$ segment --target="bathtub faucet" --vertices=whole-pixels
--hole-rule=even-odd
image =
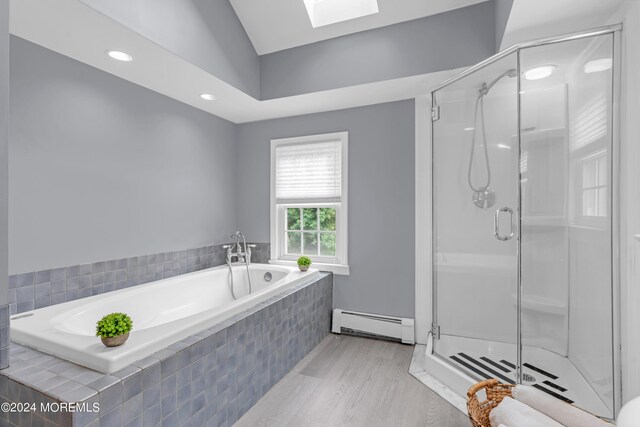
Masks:
[[[251,247],[255,248],[255,244],[247,245],[245,237],[241,231],[237,231],[232,235],[230,237],[235,240],[235,245],[222,245],[223,248],[227,249],[226,263],[229,269],[231,285],[231,291],[234,299],[236,299],[234,288],[233,270],[231,266],[232,264],[232,258],[235,257],[238,263],[245,263],[249,289],[249,294],[252,294],[252,284],[249,266],[251,257]],[[241,238],[244,245],[244,253],[242,250],[240,239]],[[235,252],[232,251],[235,246]]]
[[[235,244],[225,245],[222,247],[227,249],[227,255],[226,259],[227,263],[231,263],[233,258],[235,257],[237,262],[242,263],[251,264],[251,249],[257,246],[254,244],[247,244],[244,236],[242,232],[237,231],[232,235],[230,237],[235,240]],[[244,253],[242,250],[242,244],[244,244]],[[240,239],[242,239],[242,243],[241,243]]]

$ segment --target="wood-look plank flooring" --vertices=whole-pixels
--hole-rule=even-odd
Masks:
[[[413,426],[470,427],[467,417],[414,378],[408,372],[414,347],[390,342],[342,335],[331,335],[326,338],[237,422],[234,427],[257,427],[261,426],[294,427],[338,426],[395,427]]]

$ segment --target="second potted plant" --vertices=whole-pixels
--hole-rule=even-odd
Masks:
[[[122,345],[128,339],[129,333],[132,329],[133,323],[130,317],[124,313],[112,313],[106,315],[97,322],[96,331],[96,336],[100,337],[104,345],[108,347],[114,347]]]
[[[298,258],[297,262],[298,268],[299,266],[300,271],[307,271],[312,263],[311,259],[310,258],[305,256],[302,256]]]

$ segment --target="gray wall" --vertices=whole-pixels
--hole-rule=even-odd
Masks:
[[[81,0],[81,1],[186,60],[256,98],[260,97],[258,56],[250,40],[228,0],[93,0]]]
[[[334,306],[341,308],[390,315],[414,317],[414,102],[411,100],[331,112],[251,123],[240,125],[238,131],[238,167],[242,172],[237,190],[242,196],[237,198],[238,227],[253,241],[269,241],[269,193],[270,139],[342,131],[349,131],[349,252],[350,276],[335,276],[334,293]]]
[[[413,100],[247,124],[237,126],[15,37],[11,38],[11,125],[9,211],[10,274],[196,247],[225,242],[230,231],[240,228],[251,241],[269,242],[269,140],[277,138],[347,130],[350,136],[349,199],[350,276],[336,276],[335,297],[337,307],[391,315],[413,316],[414,272],[412,255],[396,248],[414,248],[413,152],[414,142],[414,111]]]
[[[245,30],[228,0],[108,0],[80,0],[85,4],[257,99],[272,99],[433,72],[473,65],[496,52],[497,38],[501,39],[513,0],[500,0],[490,1],[415,20],[348,35],[264,55],[258,56]]]
[[[494,0],[495,14],[495,47],[496,51],[499,51],[506,28],[507,23],[510,15],[514,0]]]
[[[479,4],[420,19],[362,32],[260,56],[261,95],[263,99],[269,99],[415,75],[473,65],[495,53],[494,2],[485,2]]]
[[[236,154],[236,129],[235,125],[18,38],[11,37],[11,90],[9,190],[9,273],[14,274],[48,268],[198,247],[224,242],[236,227],[234,169]]]
[[[8,258],[8,183],[8,127],[9,105],[9,1],[4,1],[0,3],[0,306],[7,304],[8,276],[8,270],[7,266]]]

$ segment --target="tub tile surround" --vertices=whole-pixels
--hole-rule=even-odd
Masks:
[[[282,293],[212,328],[202,331],[153,354],[113,374],[103,374],[17,344],[10,344],[10,367],[0,371],[0,402],[36,403],[39,411],[31,413],[0,412],[0,425],[121,426],[163,425],[184,426],[230,426],[252,406],[330,332],[332,305],[333,276],[329,273],[321,273],[320,277],[312,279]],[[82,408],[91,408],[94,403],[99,403],[100,412],[82,411],[40,412],[40,404],[56,405],[64,402],[75,402]]]
[[[81,298],[121,289],[221,265],[225,263],[226,251],[221,245],[213,245],[194,249],[97,262],[13,275],[9,276],[9,303],[10,315],[45,307]],[[256,243],[256,247],[252,251],[252,263],[267,263],[269,258],[269,243]]]
[[[9,327],[9,304],[0,305],[0,369],[3,369],[7,367],[9,363],[10,330]]]

